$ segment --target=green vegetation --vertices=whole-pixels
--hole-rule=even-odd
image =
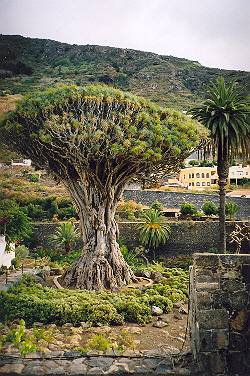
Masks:
[[[183,216],[187,219],[196,219],[200,218],[200,214],[197,209],[194,205],[189,203],[185,201],[183,201],[183,203],[181,205],[180,212],[182,216]]]
[[[226,202],[225,207],[225,212],[226,216],[227,216],[232,220],[234,216],[240,208],[240,206],[239,206],[233,202]]]
[[[0,200],[0,234],[6,236],[6,240],[8,243],[15,242],[21,242],[29,239],[32,232],[32,228],[31,224],[30,219],[20,208],[18,204],[13,201],[7,200]]]
[[[208,98],[202,105],[191,108],[188,112],[195,119],[202,123],[211,131],[211,135],[214,145],[217,150],[217,162],[218,184],[220,188],[220,210],[219,214],[220,226],[220,243],[219,247],[220,253],[226,253],[226,238],[225,215],[225,202],[227,180],[229,173],[229,159],[233,160],[238,152],[241,151],[243,155],[243,160],[248,158],[250,153],[250,116],[249,108],[243,95],[243,88],[237,85],[234,79],[227,88],[223,77],[219,77],[217,87],[214,83],[212,88],[207,86]]]
[[[50,238],[51,241],[56,243],[57,246],[64,245],[64,248],[65,254],[69,254],[71,251],[71,244],[81,237],[81,235],[78,229],[76,229],[75,224],[71,222],[67,222],[62,224],[61,225]]]
[[[203,204],[202,209],[203,213],[207,216],[217,215],[218,213],[218,209],[214,203],[210,201],[207,201]]]
[[[0,316],[5,320],[24,319],[27,324],[31,325],[35,322],[41,322],[45,324],[53,323],[60,325],[70,322],[77,326],[83,321],[90,321],[92,325],[109,324],[116,324],[121,322],[120,314],[126,322],[134,322],[140,324],[151,322],[150,305],[159,305],[166,313],[172,310],[172,303],[178,300],[187,300],[188,272],[175,268],[165,268],[160,264],[154,264],[147,269],[150,270],[159,270],[160,266],[164,278],[162,283],[149,286],[144,293],[138,290],[129,290],[118,294],[101,291],[98,292],[83,290],[72,291],[68,290],[56,290],[35,284],[31,276],[24,276],[20,282],[6,291],[1,291],[0,296]]]
[[[170,235],[170,229],[169,225],[165,221],[165,219],[162,213],[159,209],[160,208],[159,203],[153,204],[156,209],[151,207],[149,210],[145,210],[141,212],[140,216],[145,222],[137,225],[140,230],[140,240],[142,244],[146,247],[148,247],[150,251],[153,255],[153,259],[155,260],[155,252],[156,248],[158,248],[160,244],[165,244],[168,239],[169,239]]]
[[[68,287],[73,281],[77,287],[92,289],[109,289],[110,285],[121,286],[124,277],[127,282],[134,279],[134,275],[123,259],[115,239],[117,231],[114,217],[116,208],[126,184],[140,175],[160,169],[164,171],[175,170],[181,166],[183,161],[198,144],[201,138],[207,138],[207,131],[197,123],[178,111],[160,108],[147,100],[109,87],[98,86],[78,87],[72,85],[54,88],[28,95],[18,104],[16,110],[11,113],[2,121],[0,130],[5,142],[22,153],[28,153],[35,165],[41,169],[48,169],[55,179],[63,182],[77,209],[83,233],[83,239],[88,239],[81,257],[62,277]],[[51,209],[56,213],[56,206]],[[81,274],[73,269],[81,270]]]
[[[160,105],[185,110],[204,99],[205,91],[204,84],[208,84],[211,80],[215,83],[219,74],[224,76],[227,84],[233,77],[242,82],[249,82],[249,72],[220,70],[205,67],[196,62],[169,56],[163,56],[152,53],[132,50],[97,46],[86,46],[70,45],[50,40],[26,38],[19,36],[12,36],[0,35],[0,67],[3,71],[0,75],[0,83],[2,94],[5,95],[5,91],[22,94],[38,90],[43,90],[52,85],[74,83],[78,85],[86,85],[91,82],[95,84],[102,82],[120,89],[135,93],[139,93]]]

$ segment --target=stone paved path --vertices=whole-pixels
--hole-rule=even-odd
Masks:
[[[4,289],[7,287],[5,286],[10,286],[14,283],[18,281],[22,276],[22,272],[21,268],[18,270],[9,272],[8,277],[8,282],[6,285],[6,275],[5,273],[0,276],[0,290]],[[23,273],[26,274],[34,274],[35,269],[30,267],[24,267]]]

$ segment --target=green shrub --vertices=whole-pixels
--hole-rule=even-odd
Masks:
[[[30,181],[33,182],[38,182],[39,180],[39,175],[35,174],[31,174],[30,177]]]
[[[150,207],[152,209],[156,210],[160,212],[162,212],[164,208],[163,209],[163,205],[156,200]]]
[[[18,269],[20,265],[19,260],[20,259],[16,257],[12,259],[11,262],[11,266],[12,264],[14,268],[17,269]]]
[[[28,257],[29,255],[29,249],[23,245],[21,245],[15,248],[15,253],[16,257],[20,259],[21,260],[22,260]]]
[[[7,320],[12,321],[16,319],[24,319],[27,325],[31,325],[35,322],[41,322],[45,324],[53,323],[60,325],[70,322],[74,325],[81,325],[79,323],[88,321],[95,325],[101,325],[122,324],[123,318],[128,322],[133,322],[143,325],[152,321],[151,310],[151,305],[157,305],[162,308],[165,312],[169,312],[172,308],[172,302],[180,300],[187,301],[187,294],[188,272],[182,270],[177,268],[165,268],[163,273],[164,277],[164,283],[155,284],[148,287],[144,293],[138,290],[129,290],[118,294],[101,291],[95,291],[79,290],[75,291],[65,290],[56,290],[35,284],[31,276],[26,275],[15,285],[11,287],[6,291],[0,291],[0,316]]]
[[[183,202],[181,205],[180,212],[183,216],[188,217],[200,218],[200,214],[197,209],[193,204],[189,204],[188,202],[184,201]]]
[[[218,211],[218,210],[214,203],[210,201],[207,201],[203,204],[202,209],[203,213],[207,216],[217,215]]]

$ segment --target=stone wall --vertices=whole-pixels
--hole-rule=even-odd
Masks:
[[[250,334],[250,255],[226,255],[204,254],[194,254],[194,263],[191,268],[190,283],[190,294],[189,323],[192,352],[201,372],[209,372],[206,374],[217,374],[250,375],[250,354],[249,350]]]
[[[157,253],[159,257],[163,258],[183,254],[189,254],[201,252],[207,252],[212,248],[219,248],[219,222],[203,221],[193,222],[195,221],[169,221],[169,225],[171,229],[170,239],[163,245],[159,249]],[[53,246],[49,240],[49,236],[52,235],[59,224],[57,223],[40,223],[34,225],[33,243],[33,247],[40,246],[47,248],[49,248]],[[130,250],[140,245],[139,236],[139,231],[136,222],[119,222],[120,239],[124,240]],[[233,253],[236,249],[235,245],[229,242],[229,235],[234,229],[234,223],[229,221],[226,225],[227,235],[227,247],[228,251]],[[242,253],[250,253],[249,241],[245,241],[242,246]],[[81,250],[83,246],[83,242],[81,240],[71,246],[75,250]],[[237,222],[238,224],[242,224],[241,222]]]
[[[176,208],[180,208],[183,201],[187,202],[194,205],[200,212],[203,205],[206,201],[212,201],[217,207],[219,204],[219,194],[214,195],[204,194],[187,193],[155,191],[129,190],[125,190],[123,196],[125,201],[132,200],[138,203],[149,206],[157,200],[166,208],[172,209]],[[228,197],[225,199],[229,202],[233,202],[239,206],[241,206],[235,216],[237,219],[246,220],[250,220],[250,199],[241,197]]]

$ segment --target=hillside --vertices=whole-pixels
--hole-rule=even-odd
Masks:
[[[68,84],[85,85],[102,83],[146,97],[161,105],[182,110],[186,110],[204,98],[206,90],[204,85],[217,81],[218,76],[223,76],[228,84],[235,77],[240,84],[247,85],[246,92],[250,92],[250,72],[225,70],[205,67],[197,62],[171,56],[164,56],[135,50],[87,45],[72,45],[45,39],[33,39],[20,36],[0,35],[0,92],[6,92],[10,94],[24,94],[28,92],[64,83]]]

